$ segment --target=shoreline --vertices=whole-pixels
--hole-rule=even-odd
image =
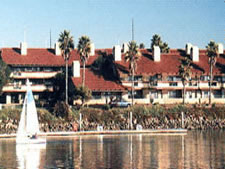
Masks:
[[[43,132],[38,134],[39,136],[44,137],[56,137],[61,136],[65,137],[72,136],[79,136],[90,135],[88,136],[95,135],[116,135],[135,134],[143,134],[162,135],[186,135],[188,130],[186,129],[150,129],[146,129],[144,130],[112,130],[94,131],[85,131],[71,132],[67,131],[63,132],[64,131],[58,132]],[[0,134],[0,138],[14,138],[16,137],[16,133],[12,133],[14,134]]]

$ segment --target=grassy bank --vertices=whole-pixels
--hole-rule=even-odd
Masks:
[[[79,115],[81,112],[83,121],[82,126],[82,130],[96,130],[98,125],[102,125],[105,130],[124,130],[130,128],[129,123],[130,125],[129,116],[132,111],[133,129],[135,129],[137,124],[142,125],[144,129],[160,129],[177,128],[181,128],[181,112],[185,113],[184,114],[184,128],[189,129],[225,129],[225,106],[214,106],[210,108],[204,107],[197,107],[182,105],[165,106],[159,105],[146,106],[142,105],[137,105],[130,108],[116,108],[110,109],[106,106],[102,108],[83,108],[78,110],[72,108],[65,118],[57,117],[45,109],[38,109],[38,112],[41,129],[43,131],[72,131],[74,128],[74,126],[79,126]],[[0,111],[0,133],[15,133],[19,122],[21,109],[4,109]]]

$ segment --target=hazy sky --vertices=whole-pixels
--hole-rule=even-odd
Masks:
[[[89,36],[91,40],[95,43],[96,48],[110,48],[114,45],[123,43],[131,40],[132,18],[134,19],[134,39],[139,43],[143,42],[147,48],[150,46],[150,42],[153,34],[160,34],[163,41],[167,42],[171,48],[183,48],[188,41],[201,48],[205,48],[209,41],[213,39],[217,42],[222,42],[224,45],[225,31],[225,5],[224,0],[1,0],[0,5],[0,47],[18,47],[20,42],[26,40],[29,47],[49,47],[50,37],[50,28],[52,36],[52,44],[58,39],[59,33],[65,29],[70,30],[76,45],[79,37],[84,34]]]

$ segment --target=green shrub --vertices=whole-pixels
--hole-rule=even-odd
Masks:
[[[38,109],[37,110],[39,116],[40,122],[55,123],[53,122],[57,121],[57,118],[53,115],[47,110],[45,109],[40,109],[42,108]]]
[[[21,109],[16,109],[18,108],[13,109],[7,108],[8,109],[4,109],[0,111],[0,118],[3,122],[4,121],[8,119],[17,120],[17,122],[20,118]]]

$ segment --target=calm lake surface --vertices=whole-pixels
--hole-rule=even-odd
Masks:
[[[189,131],[187,135],[141,135],[137,134],[133,135],[122,135],[100,136],[87,136],[65,137],[48,137],[46,146],[40,145],[21,146],[16,146],[15,139],[0,139],[0,169],[11,168],[31,169],[40,168],[88,168],[92,169],[99,168],[131,169],[136,168],[140,169],[145,168],[189,168],[200,168],[204,169],[211,168],[225,168],[225,131],[222,130],[218,131]]]

